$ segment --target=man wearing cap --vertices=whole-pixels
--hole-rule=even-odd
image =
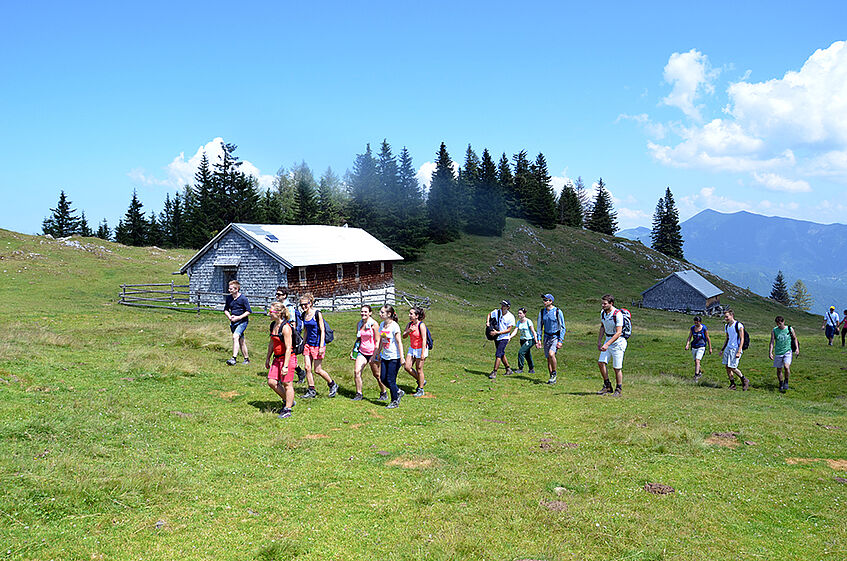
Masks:
[[[516,324],[514,316],[509,310],[511,305],[508,300],[502,300],[500,309],[493,310],[486,318],[486,326],[491,319],[496,320],[497,329],[491,332],[496,336],[495,342],[496,344],[494,367],[489,376],[489,379],[495,379],[501,361],[506,369],[505,374],[510,375],[512,371],[508,363],[505,352],[506,347],[510,339],[510,331],[514,328]]]
[[[557,362],[556,353],[562,346],[564,336],[566,331],[562,311],[553,305],[554,299],[552,294],[548,293],[541,296],[545,306],[539,312],[537,323],[537,335],[536,346],[540,349],[543,343],[544,352],[547,358],[549,377],[548,384],[555,384],[557,380]]]
[[[824,316],[824,320],[821,329],[825,331],[826,338],[828,339],[828,345],[832,346],[834,337],[837,332],[837,327],[840,322],[839,316],[835,310],[835,306],[830,306],[829,311]]]

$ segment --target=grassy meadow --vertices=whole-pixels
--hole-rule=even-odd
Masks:
[[[679,265],[633,242],[565,228],[546,233],[510,219],[503,239],[466,238],[430,249],[421,260],[396,267],[397,288],[433,298],[427,321],[435,337],[435,348],[426,364],[426,397],[404,397],[400,408],[387,411],[367,370],[364,401],[353,402],[352,362],[347,358],[358,314],[350,312],[327,315],[337,334],[324,365],[342,387],[336,399],[326,399],[326,385],[319,382],[317,400],[299,400],[290,419],[277,420],[279,401],[265,383],[266,318],[254,316],[247,333],[252,365],[227,367],[231,339],[224,315],[124,308],[116,303],[119,283],[164,282],[193,252],[126,247],[93,239],[75,239],[76,245],[0,230],[0,295],[4,304],[0,351],[0,559],[212,559],[301,560],[348,559],[625,560],[846,559],[847,550],[847,351],[826,345],[818,317],[789,310],[712,277],[752,334],[752,344],[740,365],[753,384],[751,392],[729,391],[721,363],[722,321],[707,318],[715,353],[704,360],[704,379],[694,384],[691,355],[683,349],[691,316],[630,307],[631,300]],[[503,297],[537,315],[542,291],[555,294],[569,326],[555,387],[546,385],[546,365],[536,349],[536,372],[489,380],[494,346],[483,338],[484,317]],[[633,312],[634,329],[624,364],[624,398],[596,397],[601,384],[596,364],[599,298],[606,291]],[[777,313],[786,316],[800,336],[801,354],[794,364],[789,393],[780,395],[767,353],[769,333]],[[671,486],[675,492],[655,495],[644,488],[653,482]],[[413,379],[402,371],[397,380],[410,395]],[[516,363],[517,341],[507,350]]]

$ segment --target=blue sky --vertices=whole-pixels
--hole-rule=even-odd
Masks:
[[[174,193],[191,175],[200,150],[220,138],[238,145],[237,154],[265,182],[280,169],[304,160],[319,176],[328,166],[341,175],[366,146],[387,139],[396,152],[407,146],[424,177],[442,140],[460,164],[468,143],[478,152],[544,154],[557,186],[580,175],[589,186],[601,176],[613,195],[621,228],[648,225],[658,197],[670,185],[684,220],[702,209],[741,210],[825,222],[847,222],[847,5],[842,2],[714,2],[694,8],[678,2],[631,3],[501,2],[372,2],[264,3],[174,2],[61,4],[35,1],[4,6],[0,70],[0,190],[6,202],[0,211],[0,227],[36,234],[62,188],[94,226],[104,217],[114,227],[136,188],[146,210],[160,210],[166,193]]]

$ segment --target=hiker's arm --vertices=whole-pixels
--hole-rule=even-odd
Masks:
[[[271,340],[269,340],[267,353],[265,366],[269,369],[270,368],[270,364],[271,358],[273,351],[273,344]]]
[[[285,346],[285,350],[282,373],[285,374],[288,372],[289,364],[291,358],[292,352],[292,328],[287,322],[283,327],[283,338]]]
[[[317,321],[319,328],[320,332],[319,343],[319,347],[325,347],[325,328],[323,320],[322,313],[317,311],[316,315]]]
[[[563,315],[560,309],[557,312],[557,318],[559,322],[559,330],[558,337],[557,348],[561,348],[563,343],[564,337],[566,330]]]
[[[736,354],[736,358],[740,358],[741,354],[742,354],[742,350],[744,339],[745,328],[743,324],[740,324],[738,331],[738,341],[739,345]]]
[[[685,346],[685,350],[689,350],[691,341],[693,336],[693,331],[689,329],[689,333],[686,342]]]
[[[606,343],[602,345],[601,350],[605,351],[622,336],[622,325],[615,325],[615,332],[613,336]]]
[[[772,361],[774,358],[774,352],[775,336],[773,331],[771,331],[771,334],[769,344],[769,357]]]
[[[603,342],[605,334],[605,329],[603,323],[601,322],[599,331],[598,336],[598,340],[597,344],[598,350],[602,350]]]
[[[708,331],[708,329],[705,334],[706,339],[708,343],[708,350],[709,354],[712,354],[712,344]]]
[[[792,327],[790,330],[794,338],[796,348],[795,353],[795,355],[799,356],[800,352],[800,348],[799,339],[796,335],[796,333]]]

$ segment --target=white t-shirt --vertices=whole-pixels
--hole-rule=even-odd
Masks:
[[[601,321],[607,341],[616,333],[618,325],[623,329],[623,313],[617,313],[620,311],[614,307],[609,315],[605,311],[601,311]],[[625,340],[622,335],[612,344],[617,345],[620,341]]]
[[[501,309],[494,309],[489,315],[489,317],[499,317],[498,327],[497,330],[502,331],[506,330],[506,332],[497,336],[497,340],[509,339],[509,334],[516,324],[515,318],[512,313],[507,311],[506,313],[501,315]]]
[[[745,328],[741,322],[735,321],[733,323],[725,325],[725,331],[728,337],[726,348],[738,349],[742,346],[739,338],[741,329]]]
[[[390,326],[386,327],[384,320],[380,325],[380,344],[381,348],[380,353],[380,358],[387,360],[400,359],[400,345],[401,331],[397,322],[392,321]]]
[[[826,324],[835,327],[839,323],[840,319],[838,313],[834,311],[828,312],[824,314],[825,318]]]

